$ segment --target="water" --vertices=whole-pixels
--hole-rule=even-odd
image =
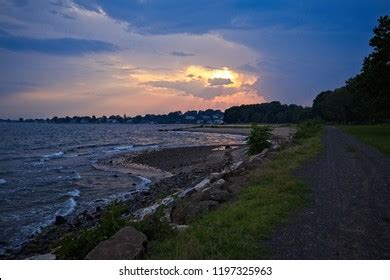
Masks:
[[[131,198],[131,194],[147,187],[149,181],[145,178],[123,174],[95,170],[91,165],[100,158],[126,152],[159,147],[209,145],[216,144],[234,144],[243,142],[243,136],[213,134],[209,133],[194,133],[174,131],[158,131],[159,129],[176,128],[181,125],[145,125],[101,124],[42,124],[20,123],[0,123],[0,255],[8,248],[15,248],[25,241],[32,235],[37,233],[44,227],[53,223],[57,215],[65,216],[95,207],[100,204],[104,204],[116,199]]]

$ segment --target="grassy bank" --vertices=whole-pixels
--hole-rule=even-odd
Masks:
[[[267,258],[267,251],[261,240],[267,239],[274,228],[286,219],[289,214],[303,205],[307,193],[307,189],[302,182],[292,175],[293,171],[317,154],[321,150],[320,131],[320,126],[316,124],[308,124],[300,127],[295,145],[289,147],[276,154],[274,158],[262,168],[255,171],[251,174],[251,183],[239,196],[237,200],[218,209],[204,216],[193,223],[190,228],[183,232],[179,232],[157,242],[152,242],[152,246],[148,257],[154,259],[258,259]]]
[[[349,126],[343,125],[345,126],[339,126],[342,130],[354,136],[362,141],[368,145],[372,146],[376,148],[384,154],[390,157],[390,125],[357,125]]]

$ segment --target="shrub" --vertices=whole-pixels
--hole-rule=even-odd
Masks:
[[[248,153],[251,155],[257,154],[261,152],[263,150],[270,147],[272,145],[269,141],[271,134],[271,130],[269,126],[260,126],[257,124],[252,124],[252,126],[250,134],[248,138],[247,143],[249,147]]]
[[[316,134],[323,128],[323,124],[320,120],[316,119],[312,120],[310,120],[300,123],[298,126],[297,132],[294,135],[294,139],[297,143],[298,142],[303,139],[306,139],[312,137]]]

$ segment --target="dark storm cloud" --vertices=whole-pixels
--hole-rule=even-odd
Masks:
[[[179,51],[174,51],[170,53],[172,56],[183,57],[190,57],[195,56],[195,55],[191,53],[187,53]]]
[[[1,48],[17,52],[36,52],[54,55],[75,56],[83,55],[91,53],[108,52],[114,52],[119,50],[119,48],[111,43],[95,40],[90,40],[71,38],[45,39],[41,39],[17,36],[14,36],[0,29],[0,50]]]

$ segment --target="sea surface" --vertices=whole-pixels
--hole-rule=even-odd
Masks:
[[[114,200],[131,198],[132,193],[144,190],[150,182],[147,178],[96,170],[91,165],[101,158],[117,154],[161,147],[170,147],[241,143],[245,139],[241,136],[173,131],[159,131],[159,129],[168,129],[182,127],[182,125],[142,125],[120,124],[52,124],[18,123],[0,123],[0,254],[4,254],[6,250],[16,248],[43,228],[53,223],[57,215],[66,216],[106,204]]]

